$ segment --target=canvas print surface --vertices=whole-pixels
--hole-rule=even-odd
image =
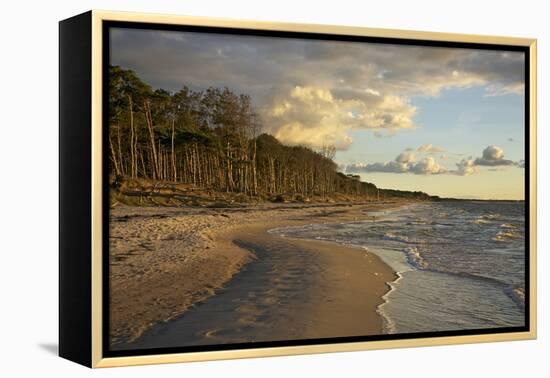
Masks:
[[[309,341],[397,335],[508,331],[526,326],[525,53],[517,51],[239,34],[113,26],[109,31],[107,151],[109,160],[108,347],[111,351],[239,345],[267,342]]]

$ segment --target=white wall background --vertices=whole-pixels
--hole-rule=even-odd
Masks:
[[[6,377],[29,376],[98,376],[167,377],[254,376],[271,377],[313,375],[326,376],[350,376],[465,377],[488,376],[511,377],[548,374],[550,350],[548,323],[548,290],[550,273],[547,256],[550,203],[544,192],[549,190],[547,166],[550,150],[545,148],[549,137],[547,125],[550,103],[548,81],[550,61],[548,15],[544,1],[468,0],[446,1],[403,0],[395,1],[362,1],[340,0],[332,2],[287,0],[268,1],[216,0],[118,0],[55,2],[18,0],[2,2],[0,70],[0,218],[2,223],[0,249],[1,288],[0,375]],[[539,339],[535,341],[376,351],[156,366],[122,368],[92,371],[56,357],[57,323],[58,172],[57,167],[58,136],[57,132],[58,96],[58,21],[92,8],[306,23],[318,23],[479,34],[535,37],[539,39],[539,138],[539,287]]]

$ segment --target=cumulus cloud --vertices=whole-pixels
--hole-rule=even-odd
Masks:
[[[456,164],[457,170],[452,172],[459,175],[466,176],[479,172],[479,167],[490,167],[489,170],[494,171],[501,167],[503,168],[507,166],[515,166],[519,168],[524,168],[524,160],[520,160],[518,163],[504,158],[504,150],[496,145],[491,145],[482,150],[482,156],[474,159],[471,156],[466,159],[462,159],[459,163]]]
[[[406,151],[404,151],[396,157],[395,161],[400,163],[407,164],[413,163],[416,161],[416,157],[415,156],[412,152]]]
[[[430,156],[417,162],[415,155],[412,152],[404,151],[397,156],[394,161],[387,162],[383,163],[379,162],[370,164],[353,164],[345,166],[345,171],[350,173],[373,172],[398,173],[411,173],[421,175],[427,175],[447,173],[447,169],[439,164],[434,158]]]
[[[426,175],[431,174],[439,174],[446,173],[447,169],[436,162],[434,158],[430,156],[414,164],[410,168],[410,172],[417,174],[422,174]]]
[[[475,164],[479,166],[493,166],[491,167],[500,166],[508,166],[516,164],[511,160],[504,159],[504,153],[503,149],[495,145],[492,145],[487,147],[483,150],[482,157],[475,159]]]
[[[418,147],[417,151],[420,152],[430,153],[432,154],[441,153],[445,151],[445,150],[439,147],[434,146],[431,144],[425,144],[419,147]]]
[[[462,176],[469,176],[473,174],[478,172],[478,168],[475,163],[471,156],[470,157],[466,159],[462,159],[459,163],[456,164],[457,168],[457,170],[453,172],[455,173]]]
[[[370,164],[353,164],[345,166],[345,171],[350,173],[373,172],[398,173],[405,173],[409,172],[410,165],[401,163],[393,161],[383,163],[379,162]]]
[[[324,88],[309,86],[296,86],[289,90],[288,94],[279,96],[272,101],[264,111],[267,131],[271,132],[282,142],[288,144],[308,145],[314,147],[330,144],[341,150],[348,148],[353,139],[347,133],[352,129],[379,130],[383,129],[388,130],[414,128],[412,119],[417,109],[398,97],[389,95],[381,96],[369,94],[359,97],[344,97],[333,94],[331,90]]]
[[[491,145],[484,149],[481,156],[475,159],[471,156],[461,159],[456,165],[456,169],[449,170],[439,163],[431,156],[418,160],[412,149],[408,148],[397,156],[393,161],[385,162],[379,162],[367,164],[352,164],[342,167],[346,172],[353,173],[381,172],[392,173],[412,173],[421,175],[442,174],[450,174],[462,176],[469,176],[479,172],[481,166],[488,166],[490,170],[494,170],[508,166],[515,166],[519,168],[524,168],[525,164],[524,159],[517,162],[504,159],[504,152],[499,146]],[[417,151],[429,151],[433,146],[427,144],[418,148]],[[445,154],[440,157],[446,159]]]
[[[438,96],[443,89],[482,86],[488,94],[522,93],[524,85],[524,59],[522,53],[514,52],[451,48],[277,38],[203,33],[160,31],[114,28],[110,34],[111,64],[133,69],[145,81],[154,87],[177,91],[184,85],[196,90],[226,86],[236,92],[250,94],[267,130],[279,137],[284,143],[317,146],[330,140],[340,149],[346,149],[352,141],[350,132],[354,129],[371,130],[377,135],[392,135],[400,130],[414,128],[415,108],[409,103],[412,96]]]

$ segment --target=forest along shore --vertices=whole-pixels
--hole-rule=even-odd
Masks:
[[[399,206],[405,201],[389,201],[376,203],[286,204],[257,204],[253,206],[218,208],[192,207],[140,207],[121,205],[111,209],[110,248],[110,341],[114,349],[202,344],[377,334],[382,333],[382,320],[376,312],[376,308],[389,288],[386,283],[395,279],[395,273],[376,256],[368,252],[321,242],[280,238],[267,232],[270,228],[317,223],[340,222],[370,219],[369,213]],[[229,329],[223,328],[228,324],[233,326]]]

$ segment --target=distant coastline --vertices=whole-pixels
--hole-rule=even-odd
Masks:
[[[486,199],[466,198],[451,198],[439,197],[437,198],[433,198],[434,200],[439,201],[461,201],[482,202],[525,202],[524,198],[520,200],[506,199]]]

